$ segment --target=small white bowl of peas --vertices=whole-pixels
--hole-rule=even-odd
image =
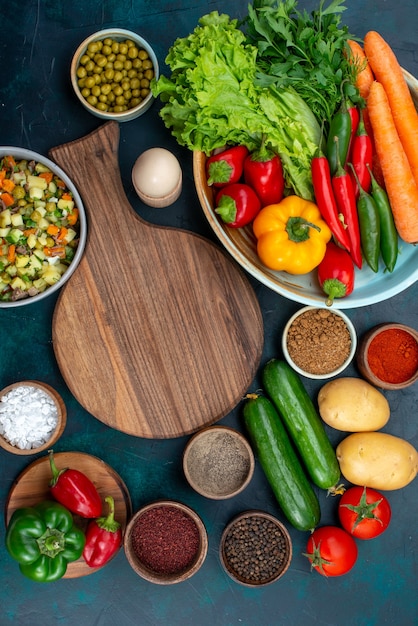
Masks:
[[[159,77],[158,61],[152,48],[142,37],[131,31],[123,29],[112,28],[99,31],[91,35],[80,44],[73,57],[71,67],[71,82],[76,95],[82,104],[90,113],[102,119],[123,122],[133,120],[147,111],[154,100],[150,87],[151,80]]]

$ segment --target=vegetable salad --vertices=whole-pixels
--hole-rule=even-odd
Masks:
[[[79,242],[79,210],[76,205],[71,192],[63,181],[46,166],[39,162],[23,160],[16,161],[10,154],[0,159],[0,301],[13,301],[37,295],[58,282],[72,261]]]

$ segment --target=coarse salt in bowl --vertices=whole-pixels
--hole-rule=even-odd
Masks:
[[[41,382],[28,380],[12,384],[4,388],[0,393],[0,446],[9,452],[19,455],[32,455],[43,451],[54,445],[64,431],[66,423],[66,407],[60,395],[48,384]]]
[[[301,375],[313,379],[326,379],[339,375],[351,362],[355,354],[357,345],[357,336],[354,326],[348,316],[340,310],[321,307],[307,306],[296,312],[287,322],[282,337],[282,349],[285,359],[293,369]]]

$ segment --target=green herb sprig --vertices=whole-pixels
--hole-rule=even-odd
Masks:
[[[348,40],[357,38],[349,33],[347,26],[341,24],[341,13],[345,12],[344,0],[332,0],[327,8],[324,0],[320,0],[318,8],[309,14],[306,10],[301,11],[297,10],[297,0],[254,0],[248,11],[244,24],[248,42],[257,47],[257,83],[264,87],[274,84],[278,88],[292,86],[305,101],[311,109],[320,123],[324,121],[327,126],[341,101],[343,95],[355,103],[362,101],[355,86],[356,75],[358,68],[348,60]]]

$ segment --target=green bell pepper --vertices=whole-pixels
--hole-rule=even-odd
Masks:
[[[68,563],[77,560],[82,554],[85,543],[85,535],[83,531],[75,526],[72,513],[59,503],[51,501],[44,501],[34,506],[17,509],[13,514],[8,525],[6,533],[6,547],[11,557],[19,563],[19,568],[23,575],[37,582],[50,582],[61,578],[66,572]]]

